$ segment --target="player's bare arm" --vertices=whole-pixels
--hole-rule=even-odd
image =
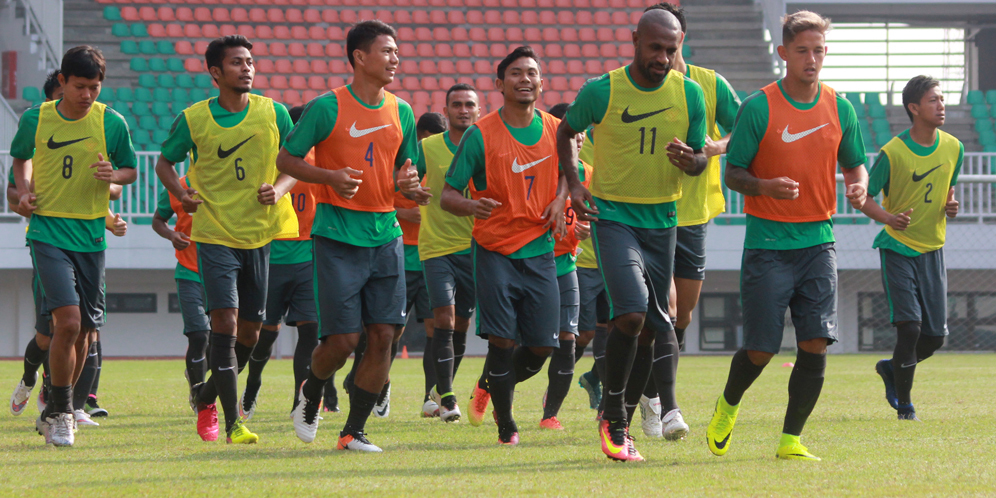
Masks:
[[[123,186],[118,184],[111,184],[109,191],[109,201],[115,201],[121,199],[123,192]]]
[[[883,208],[873,199],[869,199],[860,209],[861,212],[870,218],[880,223],[888,225],[894,229],[899,231],[903,231],[909,226],[914,209],[911,208],[904,212],[895,214],[889,213]]]
[[[105,218],[105,228],[117,237],[123,237],[127,232],[127,222],[122,218],[120,214],[116,214],[109,210],[109,214]]]
[[[197,211],[197,206],[204,202],[202,200],[193,198],[199,193],[194,188],[184,188],[179,179],[179,176],[175,169],[175,163],[168,160],[162,155],[160,155],[155,168],[156,174],[165,187],[181,202],[184,210],[188,213],[193,213]]]
[[[417,224],[421,224],[421,215],[420,210],[417,206],[413,208],[396,208],[396,215],[398,219],[412,223]]]
[[[846,197],[854,209],[860,210],[867,200],[867,192],[869,176],[863,164],[854,168],[847,169],[843,169],[843,174],[846,187]]]
[[[291,190],[298,181],[291,176],[284,174],[280,174],[273,185],[264,183],[258,191],[257,199],[260,204],[267,205],[273,205]]]
[[[759,179],[752,175],[746,168],[738,167],[727,167],[725,173],[724,180],[728,188],[744,195],[751,196],[765,195],[777,199],[796,199],[799,195],[798,183],[787,177],[779,177],[771,179]]]
[[[363,172],[349,167],[338,170],[328,170],[311,165],[302,158],[290,154],[285,148],[281,148],[277,158],[277,168],[282,173],[304,182],[318,184],[330,185],[336,193],[346,199],[351,199],[356,193],[363,180],[358,178]]]
[[[191,243],[189,237],[181,232],[171,229],[168,225],[168,220],[164,218],[157,212],[153,215],[152,226],[153,230],[161,237],[171,242],[174,248],[179,251],[186,249]]]
[[[703,151],[708,159],[709,158],[724,154],[726,153],[731,134],[727,134],[726,136],[714,141],[707,135],[705,138],[705,144]]]
[[[703,150],[694,150],[676,137],[666,147],[668,157],[672,164],[677,167],[690,176],[699,176],[705,169],[708,164],[708,159]]]
[[[137,178],[137,168],[123,168],[115,170],[110,162],[105,159],[102,153],[98,153],[96,162],[89,167],[94,170],[94,178],[98,180],[113,184],[122,185],[132,184]]]
[[[554,236],[558,238],[563,238],[566,234],[566,228],[565,211],[568,194],[567,182],[563,168],[559,175],[557,191],[556,197],[544,210],[542,218],[548,221],[543,226],[552,230]],[[576,171],[576,168],[570,168]]]
[[[446,184],[442,193],[440,203],[442,209],[456,216],[474,216],[475,218],[484,220],[489,218],[493,209],[502,206],[500,202],[487,198],[482,198],[477,200],[465,198],[462,193],[448,184]]]
[[[421,186],[416,167],[409,158],[401,167],[396,170],[396,180],[397,186],[403,196],[410,200],[417,202],[420,205],[428,205],[429,200],[432,196],[429,188]]]
[[[572,129],[566,120],[562,120],[556,132],[557,148],[561,170],[571,199],[572,206],[580,221],[592,221],[597,220],[598,209],[590,192],[581,182],[577,168],[578,160],[578,150],[576,144],[576,136],[580,133]]]
[[[28,217],[37,207],[35,204],[36,198],[35,194],[31,192],[30,183],[30,179],[32,176],[32,164],[30,160],[25,160],[14,158],[12,166],[14,170],[16,188],[17,208],[17,212],[23,216]]]

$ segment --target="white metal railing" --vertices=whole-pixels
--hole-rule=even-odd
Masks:
[[[754,0],[754,3],[761,6],[762,10],[764,27],[767,31],[770,37],[769,44],[769,54],[771,58],[772,68],[777,70],[779,77],[784,74],[784,63],[778,55],[775,48],[781,44],[782,32],[782,23],[781,19],[786,13],[786,0]]]
[[[17,129],[19,118],[17,114],[11,107],[6,99],[0,94],[0,144],[8,144],[12,141]]]
[[[47,71],[58,68],[61,59],[62,49],[62,0],[17,0],[17,2],[25,11],[24,35],[30,39],[33,53],[36,45],[40,49],[38,70]]]

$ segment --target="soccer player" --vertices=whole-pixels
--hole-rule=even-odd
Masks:
[[[462,416],[453,389],[453,381],[466,347],[467,334],[476,303],[470,245],[474,219],[454,215],[442,209],[440,203],[434,202],[421,207],[421,227],[418,240],[420,257],[424,272],[429,304],[433,314],[433,328],[426,327],[427,343],[423,359],[426,395],[421,413],[427,417],[437,415],[445,422],[454,422]],[[476,90],[468,84],[457,84],[447,89],[445,109],[447,128],[443,133],[430,136],[419,142],[418,173],[430,193],[444,190],[446,174],[465,132],[478,120],[480,111],[479,96]]]
[[[568,193],[557,167],[555,131],[559,120],[534,108],[543,88],[538,57],[530,47],[520,45],[497,65],[495,89],[503,94],[504,104],[500,109],[484,116],[465,132],[446,179],[441,199],[441,208],[457,216],[474,216],[472,252],[479,318],[479,334],[488,336],[489,348],[486,363],[488,385],[501,444],[516,445],[519,441],[518,429],[512,415],[513,390],[516,383],[524,381],[540,371],[546,359],[558,345],[559,313],[551,312],[560,308],[557,268],[554,259],[554,236],[564,237],[564,210]],[[462,194],[473,182],[470,199]]]
[[[30,109],[22,116],[11,147],[19,210],[32,216],[27,236],[31,248],[34,267],[41,285],[46,307],[51,313],[54,331],[49,351],[51,381],[50,402],[36,424],[48,443],[58,446],[74,445],[73,386],[79,378],[90,342],[104,319],[104,253],[106,246],[104,234],[111,184],[126,185],[136,180],[136,159],[124,117],[96,101],[105,73],[105,61],[99,50],[89,46],[80,46],[69,50],[63,57],[59,78],[64,94],[62,99]]]
[[[421,141],[430,136],[445,132],[447,129],[446,117],[441,114],[436,112],[428,112],[419,117],[416,127],[418,140]]]
[[[725,390],[718,400],[707,433],[708,448],[719,457],[730,449],[730,439],[743,395],[781,347],[786,307],[790,307],[799,350],[788,384],[789,400],[777,453],[777,458],[818,461],[800,442],[800,434],[819,397],[824,381],[827,346],[836,341],[836,298],[837,278],[832,215],[837,208],[836,171],[838,162],[843,169],[847,199],[856,210],[864,205],[867,188],[864,147],[852,104],[818,79],[826,53],[825,34],[830,28],[830,21],[813,12],[801,11],[783,17],[782,43],[777,52],[786,63],[786,76],[744,100],[728,148],[725,182],[729,188],[745,195],[746,228],[741,276],[744,345],[733,357]]]
[[[595,168],[590,193],[571,170],[566,175],[571,187],[572,208],[583,221],[593,219],[593,239],[611,308],[612,328],[607,337],[602,419],[599,428],[602,450],[609,458],[621,461],[642,461],[628,434],[629,419],[638,404],[652,370],[658,380],[670,375],[668,363],[659,361],[675,350],[677,342],[668,314],[668,295],[672,274],[677,220],[675,202],[682,194],[682,177],[699,175],[707,165],[704,149],[706,112],[701,87],[671,68],[680,43],[680,24],[673,14],[657,6],[644,12],[633,35],[635,62],[589,82],[581,91],[558,130],[558,146],[561,164],[577,164],[577,151],[572,139],[593,124]]]
[[[867,216],[885,225],[872,245],[880,251],[883,286],[889,303],[890,319],[897,329],[897,341],[892,358],[880,360],[875,366],[886,387],[886,398],[901,420],[919,420],[910,397],[916,365],[929,357],[942,346],[947,333],[947,282],[943,248],[946,230],[946,217],[955,218],[959,209],[954,190],[964,158],[964,146],[958,139],[939,129],[945,122],[944,97],[937,80],[928,76],[916,76],[907,83],[902,94],[903,105],[913,126],[895,137],[882,148],[871,170],[868,190],[869,200],[862,209]],[[883,192],[883,201],[881,207],[871,198]]]
[[[419,202],[428,202],[428,194],[418,188],[417,172],[408,168],[418,156],[414,116],[410,105],[383,89],[394,80],[399,63],[396,30],[381,21],[363,21],[353,26],[347,34],[346,53],[354,72],[354,83],[335,89],[308,103],[305,111],[278,158],[278,168],[300,180],[318,185],[316,216],[312,230],[320,340],[312,356],[311,370],[301,389],[301,399],[293,411],[295,432],[303,442],[313,442],[318,429],[318,409],[326,379],[341,368],[356,346],[362,329],[367,331],[367,347],[349,393],[350,407],[345,426],[339,435],[337,449],[371,452],[383,451],[367,439],[363,429],[389,377],[391,350],[405,323],[404,249],[393,203],[398,167],[398,186],[420,193]],[[301,159],[314,147],[315,167]]]
[[[255,73],[251,42],[241,35],[232,35],[212,40],[205,53],[206,66],[219,88],[219,96],[195,104],[178,115],[164,144],[155,170],[163,184],[179,201],[184,211],[192,215],[191,240],[197,244],[198,265],[211,325],[209,362],[212,376],[198,392],[197,407],[198,416],[197,431],[203,441],[215,441],[218,437],[216,399],[220,399],[224,413],[227,442],[252,444],[259,438],[247,428],[239,416],[237,380],[258,338],[265,312],[270,242],[276,238],[292,238],[298,235],[297,218],[286,193],[295,185],[295,179],[277,172],[276,154],[293,125],[285,107],[267,98],[250,94]],[[174,165],[186,158],[188,151],[193,159],[187,174],[189,189],[181,184]]]

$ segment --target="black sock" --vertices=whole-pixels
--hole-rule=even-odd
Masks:
[[[97,360],[96,373],[92,384],[89,393],[90,397],[96,398],[97,392],[99,385],[102,369],[102,349],[100,339],[94,342],[96,350],[97,355],[96,356]]]
[[[350,401],[350,405],[346,423],[340,435],[340,437],[345,435],[364,431],[365,423],[369,417],[381,393],[372,393],[364,390],[354,385],[349,394]]]
[[[236,351],[239,345],[234,335],[211,333],[210,360],[212,375],[210,380],[213,384],[224,413],[226,434],[237,420],[239,415],[238,406],[238,392],[237,388],[238,378]]]
[[[575,343],[575,352],[574,356],[575,360],[575,364],[583,357],[585,353],[588,346],[587,344],[580,346]]]
[[[514,348],[501,348],[493,344],[489,344],[489,349],[486,369],[487,373],[487,381],[499,425],[511,423],[512,419],[511,409],[513,402],[513,392],[516,381],[516,376],[513,365],[513,358]]]
[[[326,380],[318,378],[314,373],[309,371],[308,377],[303,386],[302,393],[305,398],[316,403],[321,401]]]
[[[317,323],[297,324],[297,329],[298,337],[293,360],[294,384],[294,404],[296,405],[298,399],[300,386],[308,377],[310,370],[311,357],[314,350],[318,344],[318,328]]]
[[[432,339],[433,345],[433,364],[435,372],[436,387],[437,393],[441,396],[449,396],[453,389],[454,366],[455,360],[453,338],[454,331],[451,329],[444,329],[436,328]]]
[[[210,332],[208,331],[196,331],[187,334],[188,344],[185,359],[186,371],[190,386],[195,386],[205,381],[207,370],[207,350]]]
[[[37,373],[39,368],[43,363],[48,352],[39,348],[36,339],[32,338],[26,347],[23,360],[24,372],[22,378],[25,385],[31,387],[35,385],[37,378]]]
[[[608,335],[605,327],[597,327],[592,342],[593,364],[593,370],[598,380],[603,383],[606,377],[605,356],[606,343]]]
[[[637,337],[624,334],[616,329],[607,335],[605,355],[605,376],[601,378],[604,386],[603,391],[603,419],[615,422],[626,420],[627,416],[623,398],[627,388],[627,382],[630,376],[637,351]]]
[[[73,409],[85,409],[84,405],[90,393],[91,388],[97,372],[97,355],[95,343],[90,345],[86,359],[84,361],[84,365],[76,384],[73,389]]]
[[[238,370],[238,375],[242,372],[246,366],[254,348],[253,347],[236,342],[234,349]]]
[[[685,328],[674,327],[676,337],[679,351],[684,351],[685,343]]]
[[[826,363],[826,353],[820,354],[809,353],[800,349],[797,353],[797,359],[789,380],[789,400],[782,433],[799,436],[809,416],[812,412],[819,398],[824,382]]]
[[[945,336],[929,336],[921,334],[918,339],[916,347],[916,357],[918,363],[923,361],[930,357],[939,349],[944,345],[945,340]]]
[[[430,392],[436,384],[436,371],[435,360],[433,354],[434,337],[426,336],[426,344],[423,352],[422,363],[424,378],[424,395],[423,402],[427,401],[430,397]]]
[[[467,333],[466,331],[460,332],[454,330],[453,337],[454,362],[453,369],[454,379],[458,370],[466,349]]]
[[[627,384],[624,398],[627,412],[627,420],[631,422],[635,414],[635,410],[639,403],[652,372],[653,352],[654,354],[653,344],[642,345],[638,344]]]
[[[557,415],[568,393],[573,379],[575,360],[575,339],[559,340],[559,346],[552,354],[548,370],[548,391],[544,408],[543,420]]]
[[[643,395],[650,399],[660,396],[655,379],[652,371],[650,376],[647,381],[645,389],[644,387]]]
[[[537,355],[528,347],[517,347],[513,353],[512,360],[515,373],[515,383],[520,383],[534,376],[541,371],[546,360],[546,357]]]
[[[728,404],[734,406],[739,404],[743,395],[746,391],[762,372],[765,367],[754,365],[750,360],[747,351],[743,349],[739,349],[733,356],[727,382],[725,387],[723,396]]]
[[[336,408],[338,407],[338,392],[335,383],[335,372],[325,381],[324,393],[323,395],[326,406]],[[307,371],[305,377],[307,379]],[[295,404],[297,400],[295,397]]]
[[[279,335],[279,331],[274,331],[261,329],[258,341],[252,349],[248,361],[248,372],[246,380],[246,389],[258,390],[261,384],[261,375],[272,354],[273,346]]]
[[[678,364],[680,347],[674,330],[669,330],[662,332],[658,332],[655,341],[653,365],[653,373],[657,391],[661,402],[661,413],[665,414],[678,407],[675,394],[676,374]]]
[[[911,403],[911,392],[917,361],[917,347],[921,330],[920,323],[907,321],[897,323],[897,342],[892,360],[897,398],[900,405],[907,405]]]
[[[49,392],[50,401],[46,409],[46,416],[62,413],[72,413],[73,409],[73,391],[72,386],[51,386]]]
[[[487,355],[484,364],[481,375],[477,383],[477,386],[485,391],[490,393],[490,390],[488,382],[488,377],[489,373]],[[489,348],[490,351],[490,345]]]
[[[356,348],[354,350],[354,359],[350,370],[346,377],[345,382],[351,386],[355,380],[355,376],[366,349],[367,341],[367,336],[366,332],[361,332],[358,341]]]

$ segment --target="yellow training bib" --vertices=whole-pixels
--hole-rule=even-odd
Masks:
[[[458,217],[444,211],[438,201],[446,184],[445,176],[455,155],[449,150],[444,135],[448,134],[440,133],[428,137],[421,142],[425,157],[426,170],[423,183],[436,198],[428,205],[419,207],[421,214],[421,225],[418,241],[420,261],[459,252],[469,248],[474,221],[474,217]],[[465,192],[465,197],[470,195]]]
[[[109,183],[95,179],[91,165],[99,160],[97,154],[102,154],[105,160],[109,160],[104,129],[104,114],[106,105],[95,101],[86,116],[76,121],[64,119],[56,109],[57,101],[52,101],[41,104],[35,140],[35,151],[32,177],[37,198],[37,214],[45,216],[90,220],[106,217],[109,200]]]
[[[594,163],[596,167],[591,190],[596,197],[612,201],[642,204],[656,204],[674,201],[681,197],[684,172],[672,164],[667,157],[666,145],[676,137],[685,142],[689,125],[689,119],[684,87],[685,77],[676,71],[669,72],[660,88],[650,91],[640,90],[631,82],[624,66],[609,73],[611,91],[606,114],[600,123],[594,125],[594,133],[597,138],[594,148]]]
[[[703,224],[725,211],[725,200],[722,190],[720,156],[713,156],[708,159],[708,165],[701,175],[694,177],[689,176],[682,179],[682,197],[676,202],[679,227]],[[702,86],[706,107],[706,123],[708,136],[714,141],[723,138],[716,123],[717,87],[715,71],[688,64],[688,77]]]
[[[197,148],[198,156],[188,172],[188,180],[203,202],[193,216],[191,239],[196,242],[216,244],[239,249],[254,249],[265,245],[275,238],[293,238],[298,236],[298,224],[290,199],[285,195],[274,205],[262,205],[257,201],[258,190],[263,183],[273,184],[279,174],[275,164],[280,141],[272,99],[250,94],[247,114],[240,124],[230,128],[222,128],[214,119],[209,108],[209,100],[199,102],[184,111],[193,141]]]

